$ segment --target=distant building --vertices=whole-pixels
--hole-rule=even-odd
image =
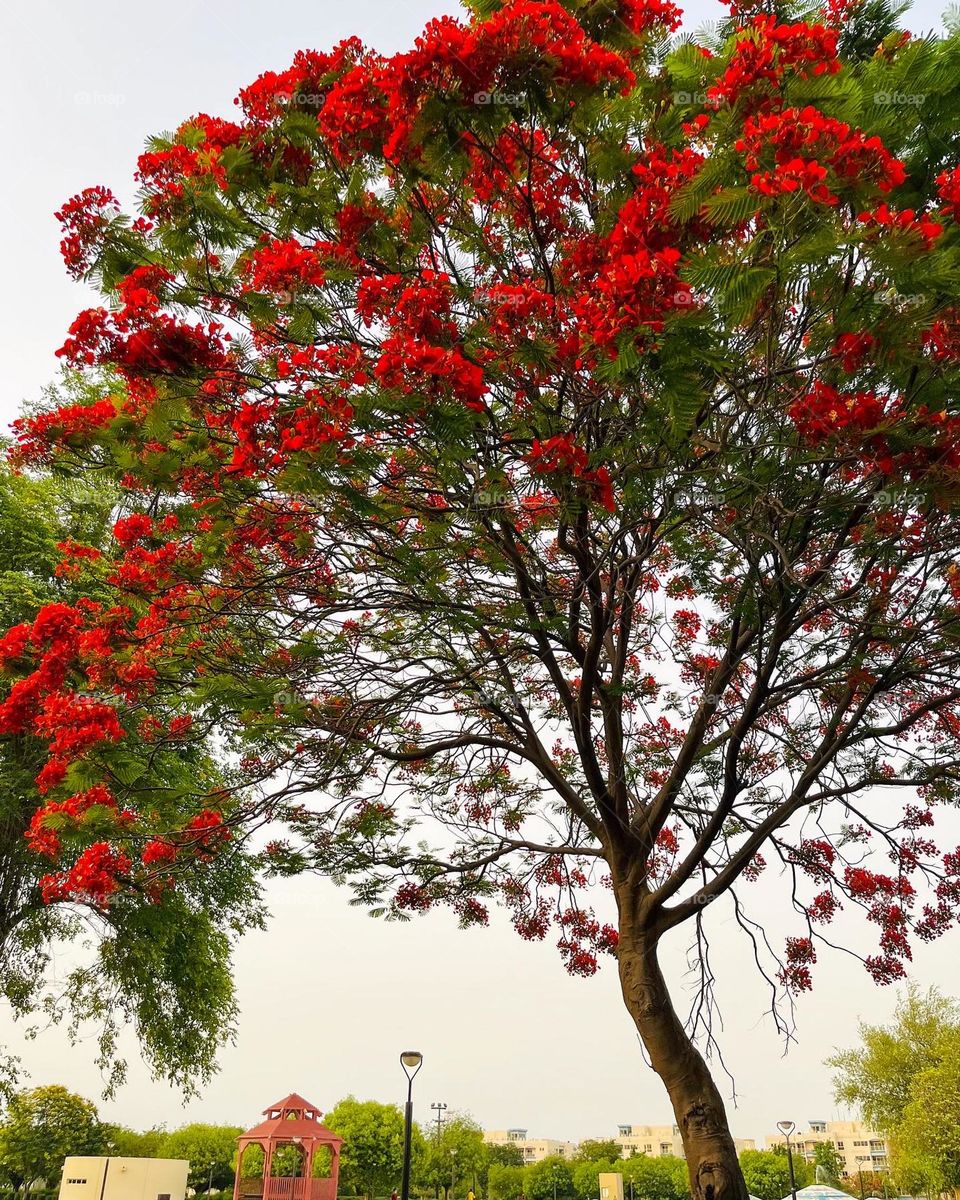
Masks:
[[[185,1200],[189,1163],[182,1160],[93,1156],[70,1156],[65,1159],[58,1200]]]
[[[813,1165],[817,1145],[825,1143],[833,1146],[843,1164],[843,1171],[848,1176],[856,1176],[859,1169],[866,1171],[883,1171],[889,1168],[889,1146],[884,1136],[862,1121],[829,1121],[816,1120],[810,1121],[807,1131],[798,1130],[790,1136],[793,1151]],[[778,1133],[765,1138],[765,1144],[768,1149],[786,1144],[784,1136]]]
[[[505,1130],[484,1132],[484,1140],[490,1145],[515,1145],[520,1149],[525,1164],[538,1162],[547,1157],[554,1156],[569,1158],[575,1153],[577,1143],[552,1139],[536,1138],[528,1138],[526,1128],[512,1128]]]
[[[620,1125],[614,1140],[619,1147],[621,1156],[626,1158],[634,1154],[657,1156],[673,1155],[683,1158],[683,1148],[678,1125],[649,1126]],[[549,1156],[572,1157],[576,1151],[578,1143],[540,1138],[529,1138],[525,1128],[513,1128],[506,1130],[485,1132],[484,1137],[487,1142],[494,1145],[515,1145],[522,1151],[524,1163],[538,1162]],[[756,1148],[753,1139],[734,1139],[738,1151]]]
[[[619,1144],[622,1157],[629,1157],[634,1154],[643,1154],[656,1157],[671,1155],[683,1158],[684,1154],[680,1131],[678,1125],[628,1125],[624,1124],[619,1126],[615,1141]],[[738,1153],[746,1149],[756,1149],[755,1141],[751,1139],[735,1139],[734,1141]]]

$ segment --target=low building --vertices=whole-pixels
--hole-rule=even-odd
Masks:
[[[619,1146],[623,1157],[629,1157],[634,1154],[643,1154],[656,1157],[671,1155],[683,1158],[684,1154],[679,1125],[620,1125],[615,1140]],[[755,1141],[751,1139],[735,1139],[735,1144],[738,1153],[746,1149],[755,1149]]]
[[[856,1176],[858,1171],[883,1171],[889,1168],[889,1146],[884,1136],[862,1121],[833,1121],[811,1120],[806,1130],[799,1129],[790,1136],[793,1152],[814,1165],[817,1145],[826,1143],[835,1149],[843,1165],[843,1173],[851,1177]],[[767,1149],[786,1144],[784,1134],[778,1133],[765,1138],[765,1144]]]
[[[65,1159],[58,1200],[185,1200],[189,1163],[183,1160],[94,1156],[70,1156]]]
[[[577,1144],[572,1142],[541,1138],[529,1138],[527,1129],[519,1128],[513,1128],[505,1130],[485,1131],[483,1140],[492,1145],[515,1145],[520,1149],[525,1164],[538,1162],[547,1157],[554,1156],[570,1158],[575,1154]]]

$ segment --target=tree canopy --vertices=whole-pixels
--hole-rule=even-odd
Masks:
[[[90,903],[51,905],[45,901],[41,882],[49,867],[25,839],[46,787],[35,780],[41,765],[35,742],[16,735],[0,740],[0,995],[20,1019],[43,1007],[47,1019],[65,1021],[72,1038],[98,1029],[99,1061],[111,1092],[124,1077],[125,1064],[117,1049],[117,1032],[126,1021],[133,1025],[145,1060],[155,1072],[189,1088],[212,1073],[217,1050],[231,1037],[236,1012],[230,966],[230,943],[241,930],[259,923],[256,885],[240,854],[214,872],[199,872],[185,888],[127,892],[125,902],[109,909]],[[103,603],[113,592],[90,557],[65,565],[65,546],[87,545],[91,555],[109,540],[118,492],[105,484],[13,473],[4,465],[0,467],[0,622],[4,627],[35,618],[42,609],[52,616],[83,597],[85,603]],[[111,821],[101,802],[105,793],[91,793],[83,807],[69,804],[51,816],[54,825],[76,819],[81,839],[97,838],[111,829]],[[58,940],[90,945],[80,964],[53,983],[49,969],[51,949]],[[133,779],[152,751],[145,743],[117,760],[116,769]],[[186,770],[200,762],[200,753],[184,747]]]
[[[835,1094],[839,1102],[856,1106],[873,1126],[887,1134],[891,1141],[894,1173],[901,1187],[910,1191],[937,1191],[956,1186],[953,1180],[959,1179],[960,1147],[956,1138],[956,1058],[960,1045],[960,1008],[955,1000],[932,988],[925,992],[911,985],[898,1003],[893,1022],[887,1026],[860,1025],[861,1045],[836,1054],[826,1061],[835,1069]]]
[[[41,762],[28,844],[50,863],[39,890],[49,905],[86,904],[123,927],[147,912],[138,897],[192,896],[220,880],[234,903],[248,837],[271,825],[261,865],[279,873],[313,870],[345,883],[372,912],[400,919],[446,904],[463,926],[483,926],[501,903],[523,939],[554,937],[569,971],[589,976],[606,954],[617,960],[624,1002],[675,1109],[696,1200],[745,1200],[745,1188],[721,1095],[694,1040],[713,1037],[712,905],[721,906],[746,938],[782,1023],[786,996],[810,988],[837,913],[863,916],[869,937],[849,945],[878,984],[904,977],[912,943],[952,929],[960,899],[960,854],[932,836],[938,810],[960,795],[960,487],[960,37],[911,38],[885,3],[737,4],[703,39],[671,38],[681,19],[672,0],[472,0],[466,18],[432,21],[410,51],[384,57],[350,38],[329,52],[305,51],[240,91],[235,121],[199,113],[139,157],[140,215],[126,218],[107,189],[90,187],[61,209],[67,267],[100,287],[106,302],[77,316],[60,355],[100,390],[18,423],[16,462],[105,480],[122,495],[109,546],[69,545],[65,569],[97,570],[114,597],[47,605],[0,640],[10,686],[0,726]],[[679,929],[691,940],[700,982],[687,1023],[676,1011],[657,953]],[[792,905],[790,929],[767,931],[772,887]],[[209,762],[213,737],[227,767]]]
[[[739,1159],[748,1192],[762,1200],[782,1200],[791,1192],[791,1181],[787,1153],[778,1153],[773,1150],[745,1150],[740,1153]],[[814,1182],[814,1172],[800,1155],[793,1154],[794,1176],[798,1189]]]
[[[106,1144],[105,1130],[99,1121],[95,1105],[57,1084],[16,1093],[9,1101],[0,1126],[0,1170],[15,1186],[28,1188],[38,1182],[51,1187],[59,1182],[65,1156],[72,1155],[93,1155],[102,1153]]]
[[[341,1190],[346,1194],[369,1197],[388,1194],[400,1185],[403,1154],[404,1120],[402,1111],[396,1106],[370,1100],[362,1102],[349,1095],[339,1102],[324,1118],[324,1124],[344,1138],[340,1162]],[[412,1147],[414,1163],[419,1170],[424,1156],[424,1138],[415,1128]]]
[[[162,1139],[155,1157],[181,1159],[189,1161],[188,1186],[196,1192],[225,1189],[234,1182],[237,1139],[243,1131],[239,1127],[200,1123],[191,1123],[171,1132]]]

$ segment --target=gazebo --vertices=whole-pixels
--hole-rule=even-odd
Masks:
[[[265,1120],[239,1137],[234,1200],[336,1200],[340,1151],[343,1139],[320,1122],[321,1111],[315,1106],[295,1093],[264,1110]],[[244,1178],[244,1163],[252,1147],[258,1147],[263,1155],[262,1175]],[[277,1175],[275,1168],[280,1165],[277,1151],[283,1147],[292,1147],[295,1152],[285,1165],[293,1169]],[[329,1164],[324,1164],[326,1174],[314,1178],[314,1167],[319,1165],[318,1152],[329,1151]]]

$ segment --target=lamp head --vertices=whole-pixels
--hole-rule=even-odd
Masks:
[[[777,1128],[785,1137],[789,1137],[794,1131],[796,1127],[795,1123],[792,1121],[787,1120],[777,1122]]]
[[[421,1052],[413,1050],[409,1050],[401,1053],[400,1058],[401,1064],[407,1077],[411,1081],[419,1070],[422,1064],[423,1056]]]

